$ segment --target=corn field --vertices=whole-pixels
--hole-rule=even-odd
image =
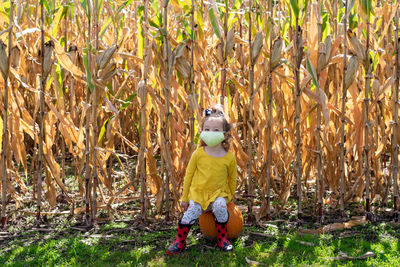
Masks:
[[[144,221],[149,217],[170,220],[177,217],[181,211],[179,204],[186,166],[199,141],[199,126],[204,109],[220,103],[234,128],[231,149],[236,155],[238,166],[237,200],[246,201],[248,221],[269,220],[288,210],[290,198],[295,199],[298,219],[302,220],[304,212],[320,220],[329,207],[345,217],[351,203],[358,202],[365,206],[365,214],[371,221],[379,208],[389,209],[397,221],[398,214],[399,127],[398,123],[399,83],[399,1],[371,0],[203,0],[148,0],[138,1],[78,0],[34,1],[0,1],[1,119],[2,227],[17,214],[34,215],[38,223],[43,215],[69,214],[73,216],[83,213],[87,224],[91,225],[103,213],[109,219],[120,213],[136,213]],[[130,201],[140,203],[140,209],[120,210],[119,206]],[[312,211],[303,209],[311,203]]]

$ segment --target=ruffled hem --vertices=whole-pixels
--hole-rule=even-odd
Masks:
[[[205,211],[209,209],[210,209],[210,204],[214,202],[218,197],[224,197],[228,203],[231,199],[229,198],[231,198],[228,193],[224,191],[218,190],[218,191],[212,194],[211,194],[205,198],[201,199],[198,195],[193,195],[189,193],[189,199],[193,200],[195,202],[200,204],[204,212]]]

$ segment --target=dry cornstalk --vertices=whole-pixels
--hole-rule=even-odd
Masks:
[[[323,196],[322,175],[322,160],[321,137],[321,104],[317,104],[317,115],[316,138],[316,143],[317,165],[317,191],[316,189],[317,197],[316,195],[317,201],[317,211],[318,221],[321,222],[322,220],[322,200]],[[317,21],[318,33],[318,57],[325,58],[325,54],[323,52],[321,47],[322,37],[322,29],[321,8],[321,4],[320,0],[318,0],[317,3],[317,14],[316,14],[318,22]],[[321,69],[317,67],[317,78],[319,84],[320,73]],[[323,90],[323,88],[320,89]]]
[[[2,196],[1,223],[1,227],[4,228],[6,221],[6,209],[7,187],[7,181],[6,158],[6,152],[8,144],[8,126],[7,122],[8,118],[8,70],[9,64],[8,57],[6,54],[6,46],[1,40],[0,45],[0,52],[2,72],[5,86],[4,107],[3,119],[2,152]]]
[[[341,120],[341,141],[340,145],[341,149],[340,162],[340,208],[342,218],[345,214],[344,209],[344,198],[345,176],[345,140],[346,122],[345,115],[346,107],[347,93],[347,89],[345,77],[347,72],[346,62],[347,52],[347,17],[348,1],[346,0],[345,3],[345,15],[343,19],[344,29],[343,33],[344,37],[343,46],[343,55],[344,53],[343,61],[343,65],[342,78],[343,76],[342,85]]]
[[[394,111],[393,118],[394,124],[393,128],[392,151],[392,176],[394,189],[393,202],[393,208],[394,220],[397,222],[399,218],[398,203],[399,194],[398,185],[398,155],[399,151],[398,138],[398,127],[399,121],[398,117],[399,85],[400,72],[399,37],[398,39],[399,33],[399,28],[398,30],[399,22],[399,12],[397,9],[395,17],[395,39],[394,37],[395,43],[395,83],[393,87],[393,107]]]
[[[14,8],[14,3],[15,2],[11,1],[10,6],[9,24],[8,49],[8,55],[6,55],[5,48],[5,44],[1,42],[0,45],[0,55],[1,59],[0,63],[4,81],[4,99],[3,120],[2,151],[1,155],[2,159],[2,198],[1,221],[1,228],[5,228],[6,218],[6,211],[7,189],[7,174],[6,155],[8,147],[8,123],[7,125],[8,117],[8,83],[9,73],[12,45],[12,35]]]
[[[194,44],[195,40],[194,23],[195,2],[192,0],[191,17],[191,28],[192,34],[191,47],[191,54],[190,75],[189,79],[190,83],[190,92],[192,99],[193,102],[198,100],[195,94],[195,87],[194,66]],[[190,120],[190,149],[193,150],[195,146],[194,138],[195,126],[194,128],[195,120],[195,116],[194,118],[195,110],[195,106],[191,105],[193,109],[192,110]]]
[[[168,35],[168,6],[169,2],[168,0],[164,0],[163,11],[163,16],[164,36],[163,40],[164,44],[164,51],[165,69],[166,67],[165,74],[164,90],[165,106],[166,111],[165,116],[165,122],[164,129],[165,133],[164,136],[165,140],[160,141],[165,143],[164,148],[164,160],[166,167],[167,172],[165,179],[165,203],[166,213],[165,217],[166,221],[170,221],[170,193],[169,189],[170,183],[170,178],[172,174],[170,163],[171,154],[170,131],[170,98],[170,83],[173,67],[170,71],[170,62],[172,59],[172,55],[171,50],[169,46]]]
[[[295,39],[294,43],[295,63],[295,90],[296,94],[295,111],[296,112],[295,119],[295,134],[296,142],[295,140],[296,148],[296,154],[295,169],[297,181],[297,186],[298,208],[298,219],[300,223],[302,220],[302,207],[301,203],[302,199],[301,178],[302,174],[301,143],[301,134],[300,130],[301,116],[301,106],[300,99],[301,95],[300,80],[300,68],[303,54],[302,31],[301,27],[298,24],[298,17],[296,17]]]
[[[44,96],[43,98],[45,83],[44,58],[44,51],[45,47],[44,42],[44,13],[43,2],[41,2],[41,55],[40,53],[41,61],[41,80],[39,96],[40,100],[40,114],[39,121],[40,119],[39,134],[39,144],[38,161],[37,182],[38,186],[37,187],[37,207],[36,224],[39,225],[40,221],[41,198],[42,180],[43,154],[44,119]]]
[[[249,57],[250,55],[249,87],[250,98],[249,109],[249,116],[247,122],[248,134],[247,132],[248,157],[249,159],[247,163],[248,187],[248,207],[249,211],[248,218],[248,222],[254,221],[254,216],[252,212],[253,201],[254,195],[254,187],[252,179],[253,179],[252,171],[254,131],[255,127],[254,122],[254,98],[257,91],[254,90],[254,71],[255,65],[260,54],[263,46],[263,35],[262,31],[258,32],[255,36],[254,41],[251,40],[252,36],[252,24],[251,17],[252,11],[251,9],[252,5],[252,1],[249,1],[249,44],[250,50]]]
[[[144,53],[143,58],[144,59],[143,78],[141,82],[142,83],[138,88],[140,96],[140,130],[141,128],[140,137],[140,146],[138,158],[140,166],[141,194],[140,192],[141,207],[141,211],[142,221],[146,220],[147,206],[146,171],[145,148],[146,150],[146,105],[147,87],[149,55],[149,51],[147,46],[148,42],[147,35],[148,37],[148,1],[144,0],[144,18],[142,27],[143,29],[143,49]]]
[[[274,25],[273,20],[274,19],[273,12],[273,7],[272,0],[269,1],[270,19],[270,32],[269,36],[270,50],[269,73],[268,80],[268,102],[267,107],[268,105],[267,130],[267,151],[266,174],[266,220],[271,220],[270,209],[270,191],[271,169],[271,155],[272,145],[271,138],[272,116],[272,99],[273,95],[272,90],[272,80],[274,57],[273,58],[274,53],[273,38],[273,29],[272,31]]]
[[[64,185],[65,183],[65,152],[65,142],[64,137],[65,136],[61,135],[61,145],[62,161],[61,165],[62,171],[62,181]],[[67,32],[68,16],[65,16],[64,21],[64,40],[65,42],[64,47],[64,51],[67,52],[68,48],[67,36]],[[65,76],[64,74],[63,83],[63,91],[65,91],[66,82],[65,80]],[[62,101],[62,106],[63,104],[62,111],[64,114],[65,112],[65,103],[66,102]],[[65,0],[64,3],[66,5],[68,4],[67,0]],[[64,194],[64,191],[61,193]]]
[[[72,122],[76,125],[78,124],[77,117],[76,104],[76,95],[74,79],[70,79],[68,89],[70,94],[69,99],[69,108],[71,115]],[[75,155],[73,155],[73,164],[75,168],[74,173],[75,177],[79,177],[78,181],[78,185],[79,189],[83,188],[83,186],[82,179],[80,179],[81,175],[81,170],[79,167],[78,157]],[[68,50],[68,54],[72,62],[75,64],[77,57],[78,52],[77,51],[77,47],[74,45],[70,45]],[[71,209],[71,214],[74,215],[74,209]]]
[[[97,83],[94,86],[92,97],[93,98],[92,103],[92,122],[91,120],[92,128],[92,154],[93,166],[92,172],[93,180],[92,207],[91,212],[92,210],[92,222],[94,222],[96,218],[97,208],[97,186],[98,182],[97,171],[97,166],[96,162],[97,158],[96,154],[97,136],[97,101],[98,103],[97,94]],[[98,13],[99,9],[99,5],[98,0],[95,0],[94,7],[94,19],[95,19],[94,23],[95,45],[95,50],[97,53],[99,46],[99,24],[98,19],[99,21],[99,15]],[[107,50],[103,53],[103,58],[105,57]],[[94,74],[96,78],[97,80],[97,72]],[[114,52],[112,52],[110,57],[111,57]],[[108,62],[107,60],[104,67]]]
[[[85,218],[87,226],[92,227],[92,220],[90,212],[90,177],[91,173],[90,164],[90,112],[87,111],[85,121],[86,119],[85,132],[86,136],[85,155],[86,159],[85,164]],[[86,40],[86,51],[88,60],[88,64],[87,68],[90,70],[91,62],[91,46],[90,42],[91,38],[91,8],[90,1],[88,1],[88,36]],[[86,103],[89,104],[90,102],[90,88],[88,83],[86,87]],[[88,72],[90,76],[92,71],[88,71]]]
[[[367,41],[366,39],[365,58],[364,64],[365,72],[365,80],[366,84],[365,84],[364,107],[364,164],[365,178],[366,208],[365,206],[367,219],[372,220],[372,215],[370,211],[370,182],[369,149],[370,151],[369,142],[369,133],[371,124],[369,120],[369,101],[370,81],[372,77],[371,70],[371,66],[369,58],[370,24],[368,17],[367,20],[367,29],[366,33]]]
[[[248,127],[247,139],[248,159],[247,166],[247,177],[248,185],[247,183],[248,203],[248,216],[247,221],[250,223],[254,221],[254,216],[252,211],[253,207],[254,190],[253,185],[252,169],[253,151],[252,143],[253,123],[253,116],[254,82],[254,66],[252,58],[252,9],[252,0],[249,0],[249,36],[248,34],[249,42],[249,49],[250,53],[249,54],[250,58],[249,63],[250,61],[249,82],[250,99],[249,112],[249,116],[247,122],[247,129]]]

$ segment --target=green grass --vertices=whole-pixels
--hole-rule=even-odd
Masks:
[[[224,253],[215,247],[215,243],[204,239],[196,226],[188,237],[188,249],[179,255],[171,256],[165,256],[165,248],[173,241],[175,234],[175,227],[165,231],[147,231],[136,229],[125,231],[130,226],[126,223],[108,223],[100,228],[96,234],[83,233],[70,231],[47,233],[30,232],[20,233],[21,237],[0,242],[0,266],[53,266],[57,265],[66,266],[249,266],[245,258],[270,266],[400,266],[399,226],[393,226],[385,224],[369,224],[351,229],[318,236],[308,235],[298,235],[295,230],[285,226],[279,228],[271,227],[264,229],[253,227],[245,228],[242,236],[233,241],[235,248],[234,253]],[[338,256],[340,251],[355,257],[359,256],[369,251],[374,252],[377,256],[364,260],[333,260],[328,258]],[[257,231],[270,234],[267,238],[255,236],[249,233]],[[306,241],[308,245],[301,244],[297,241]]]

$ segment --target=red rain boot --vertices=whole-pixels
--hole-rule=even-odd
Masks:
[[[216,220],[215,220],[217,232],[217,242],[218,246],[223,250],[221,251],[228,252],[233,251],[233,247],[227,238],[227,222],[223,223],[220,223]]]
[[[169,255],[178,254],[182,252],[185,249],[186,245],[186,239],[191,227],[192,227],[192,224],[184,224],[178,223],[178,229],[175,241],[172,245],[170,245],[166,252],[168,256]]]

